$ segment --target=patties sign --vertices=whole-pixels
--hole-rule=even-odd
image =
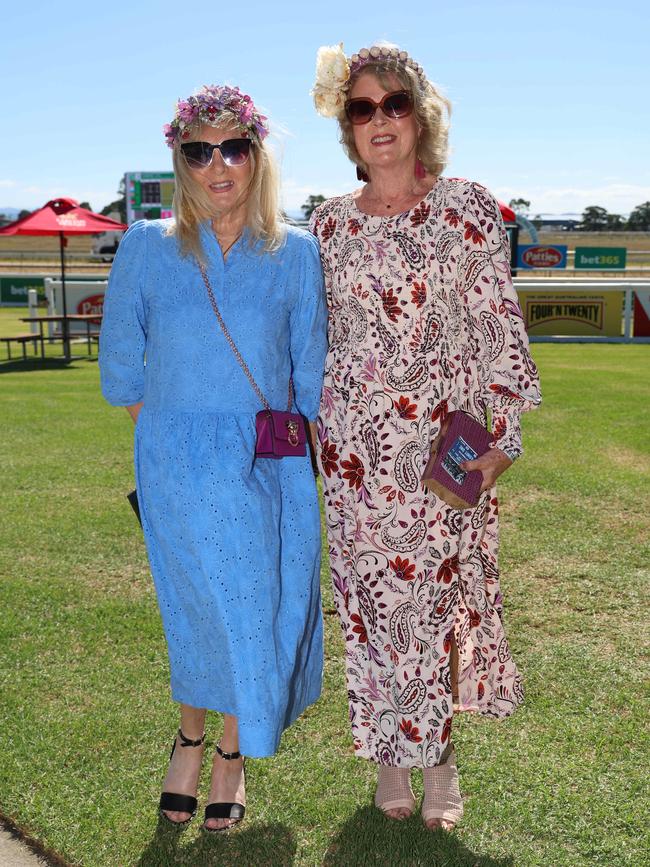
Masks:
[[[566,245],[537,245],[519,245],[517,251],[517,269],[566,269],[568,249]]]
[[[97,314],[100,318],[103,313],[104,294],[103,292],[88,296],[79,301],[77,305],[77,313],[79,314],[86,315]],[[90,320],[99,323],[100,319],[96,320]]]

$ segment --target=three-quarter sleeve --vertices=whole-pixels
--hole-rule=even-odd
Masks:
[[[118,248],[110,274],[104,302],[100,340],[99,363],[102,394],[109,403],[116,406],[130,406],[144,399],[144,365],[146,338],[146,323],[142,292],[146,263],[146,221],[140,221],[133,224],[125,234]]]
[[[486,189],[477,184],[471,184],[465,209],[463,263],[463,287],[470,314],[471,336],[478,350],[481,399],[491,408],[493,445],[514,459],[522,453],[520,423],[520,414],[538,405],[541,400],[537,368],[531,356],[523,316],[511,278],[508,236],[496,201]]]
[[[310,421],[314,421],[318,413],[327,347],[327,314],[318,244],[314,237],[305,233],[300,238],[300,254],[298,274],[299,298],[291,311],[290,322],[290,345],[295,402],[298,411]]]

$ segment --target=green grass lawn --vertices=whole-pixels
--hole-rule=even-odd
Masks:
[[[328,612],[324,696],[287,732],[275,759],[248,761],[248,815],[242,827],[228,835],[202,837],[196,820],[183,834],[158,824],[156,803],[178,717],[169,697],[166,651],[140,531],[123,496],[132,485],[130,420],[101,401],[96,362],[0,363],[2,502],[0,514],[0,812],[70,862],[90,867],[182,865],[385,865],[476,865],[494,867],[577,865],[641,865],[647,862],[647,667],[642,650],[648,641],[650,470],[650,346],[536,345],[534,353],[542,372],[545,404],[525,419],[525,454],[502,482],[502,565],[508,632],[528,690],[524,708],[504,723],[462,716],[455,732],[466,811],[462,825],[450,836],[426,832],[417,816],[400,825],[384,820],[372,806],[374,768],[353,757],[347,722],[342,645],[338,623]],[[324,567],[325,610],[333,606]],[[201,785],[202,806],[208,787],[208,761]],[[207,728],[212,742],[218,733],[214,717]]]

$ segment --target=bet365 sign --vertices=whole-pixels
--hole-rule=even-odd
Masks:
[[[625,270],[626,264],[626,248],[588,247],[576,247],[575,252],[575,269],[604,270]]]

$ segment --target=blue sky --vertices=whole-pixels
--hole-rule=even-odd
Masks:
[[[3,134],[0,138],[0,207],[33,208],[60,194],[88,201],[97,210],[113,199],[124,171],[171,169],[171,161],[160,127],[172,117],[175,100],[204,83],[237,83],[269,114],[276,127],[275,147],[282,163],[284,207],[295,212],[310,193],[337,194],[357,186],[353,168],[339,148],[335,122],[314,114],[310,94],[318,46],[343,41],[347,54],[385,38],[407,49],[452,101],[451,157],[446,174],[480,180],[504,200],[521,196],[532,201],[531,213],[575,213],[594,203],[620,214],[650,199],[650,133],[648,44],[649,4],[640,0],[614,3],[597,0],[551,0],[537,4],[518,2],[347,2],[166,2],[115,0],[98,4],[70,0],[63,4],[34,0],[4,5],[0,46]]]

